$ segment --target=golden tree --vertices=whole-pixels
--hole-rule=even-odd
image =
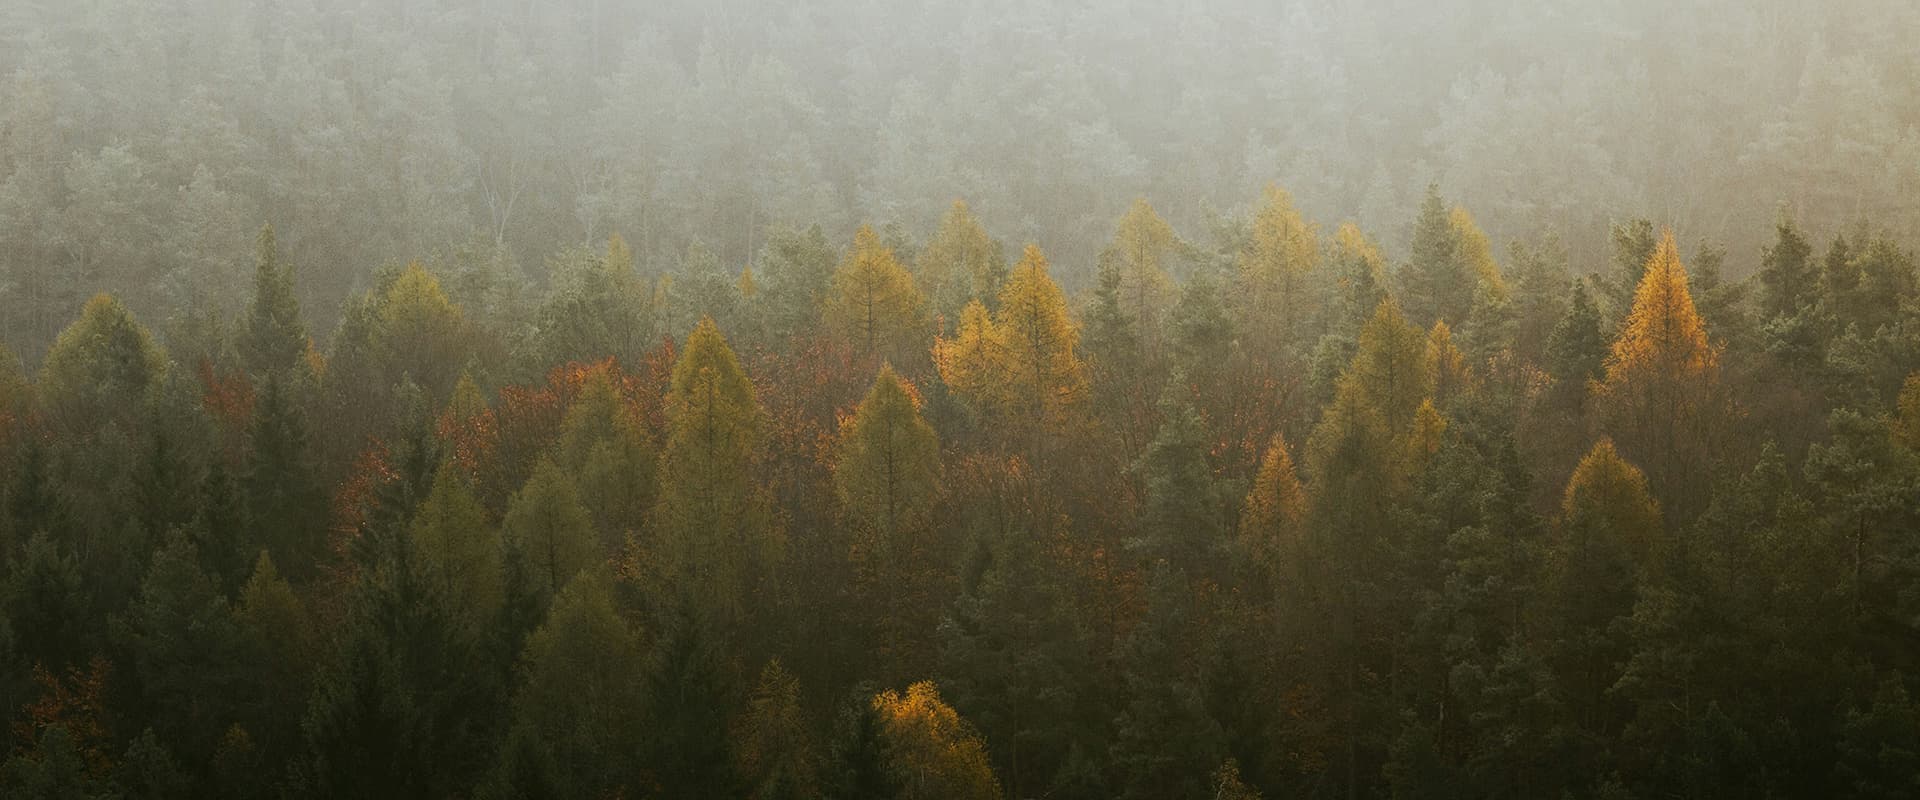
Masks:
[[[991,767],[984,741],[970,724],[942,700],[932,681],[913,683],[904,695],[891,689],[873,697],[872,708],[878,718],[888,767],[904,800],[998,800],[1003,794]]]
[[[1243,326],[1253,341],[1256,354],[1270,358],[1276,356],[1299,325],[1300,312],[1306,302],[1307,274],[1319,264],[1319,248],[1316,228],[1301,217],[1288,193],[1276,186],[1266,188],[1264,203],[1254,216],[1248,241],[1238,258],[1239,307]]]
[[[1594,389],[1606,428],[1625,452],[1645,464],[1658,494],[1683,513],[1697,510],[1704,501],[1708,482],[1707,467],[1728,409],[1718,385],[1718,350],[1709,342],[1706,329],[1690,294],[1688,275],[1678,256],[1671,231],[1665,231],[1644,271],[1630,312],[1605,362],[1605,376]]]
[[[854,242],[833,278],[826,311],[830,327],[860,354],[901,362],[921,354],[926,324],[926,299],[914,282],[912,276],[869,226],[862,226],[856,234]]]

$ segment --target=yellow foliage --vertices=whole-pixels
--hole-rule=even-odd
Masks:
[[[1897,441],[1911,449],[1920,450],[1920,372],[1915,372],[1907,377],[1898,396],[1896,417],[1893,423],[1893,430]]]
[[[1297,474],[1292,457],[1282,435],[1276,433],[1265,453],[1251,489],[1244,501],[1240,529],[1242,545],[1263,561],[1281,557],[1295,545],[1306,510],[1306,494]]]
[[[1250,241],[1238,260],[1241,306],[1249,326],[1262,340],[1263,347],[1275,347],[1295,323],[1305,285],[1305,275],[1318,265],[1319,253],[1316,228],[1304,220],[1294,207],[1290,195],[1275,185],[1266,189],[1265,202],[1253,219]]]
[[[1443,402],[1468,389],[1472,385],[1473,377],[1464,355],[1454,342],[1449,326],[1443,320],[1437,320],[1427,336],[1426,357],[1434,398]]]
[[[1690,295],[1688,275],[1679,258],[1671,230],[1665,231],[1644,271],[1629,316],[1607,359],[1604,391],[1615,392],[1630,382],[1650,377],[1674,379],[1707,373],[1716,367],[1718,354],[1709,342],[1703,322]]]
[[[1339,260],[1350,263],[1357,262],[1367,264],[1376,284],[1385,286],[1385,260],[1378,248],[1354,222],[1345,222],[1336,230],[1334,251]]]
[[[1572,474],[1565,491],[1562,508],[1565,526],[1580,525],[1613,532],[1625,542],[1636,556],[1645,556],[1660,533],[1661,515],[1658,504],[1649,493],[1647,481],[1643,473],[1620,456],[1611,440],[1602,438],[1583,458]]]
[[[1432,381],[1427,362],[1427,337],[1406,320],[1393,300],[1389,298],[1382,301],[1360,334],[1357,352],[1349,368],[1347,378],[1353,382],[1361,400],[1379,413],[1391,432],[1405,431],[1422,399],[1431,393]]]
[[[993,773],[984,742],[971,725],[941,699],[933,682],[925,681],[912,684],[904,695],[891,689],[874,697],[871,705],[879,720],[888,763],[895,776],[902,800],[999,800],[1002,791]]]
[[[1456,234],[1456,247],[1460,260],[1476,278],[1479,290],[1491,300],[1502,301],[1510,299],[1510,293],[1500,268],[1493,256],[1490,244],[1486,235],[1477,225],[1470,213],[1464,207],[1455,207],[1450,214],[1449,220]]]
[[[1085,397],[1086,389],[1085,369],[1076,352],[1080,333],[1070,316],[1063,292],[1049,275],[1047,261],[1037,246],[1029,244],[1000,294],[998,313],[991,321],[978,301],[965,308],[955,339],[938,342],[935,355],[944,381],[980,409],[997,412],[1008,426],[1021,430],[1038,424],[1048,430],[1061,430]]]
[[[1416,475],[1423,470],[1440,447],[1448,423],[1438,411],[1431,398],[1424,399],[1415,414],[1412,428],[1408,433],[1404,447],[1405,471],[1407,475]]]
[[[1174,232],[1144,198],[1137,198],[1118,224],[1113,239],[1100,258],[1117,262],[1120,279],[1119,296],[1141,334],[1151,343],[1158,334],[1161,315],[1170,301],[1172,286],[1164,266],[1164,254],[1178,242]]]
[[[879,354],[895,357],[911,352],[920,352],[920,336],[924,331],[926,300],[907,271],[869,226],[862,226],[856,234],[853,245],[834,275],[826,309],[828,324],[844,339],[865,355]]]
[[[999,245],[988,235],[963,200],[956,199],[934,235],[921,251],[915,263],[917,277],[941,314],[952,314],[968,300],[987,300],[998,290],[1005,268]]]

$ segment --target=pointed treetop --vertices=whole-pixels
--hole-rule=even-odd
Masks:
[[[1670,230],[1664,232],[1646,266],[1623,330],[1613,344],[1606,365],[1606,383],[1611,386],[1645,372],[1674,377],[1703,373],[1717,366],[1718,354],[1708,341],[1704,325],[1689,291],[1688,275],[1679,258],[1672,234]]]

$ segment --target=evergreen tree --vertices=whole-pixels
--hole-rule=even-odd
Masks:
[[[1430,184],[1414,225],[1409,261],[1399,277],[1408,311],[1415,325],[1425,326],[1437,319],[1456,325],[1464,322],[1473,303],[1476,279],[1472,266],[1462,260],[1460,232],[1436,186]]]
[[[1189,574],[1213,574],[1214,555],[1224,544],[1224,523],[1212,472],[1207,460],[1207,440],[1198,415],[1187,396],[1190,390],[1179,379],[1169,384],[1159,405],[1162,426],[1133,467],[1146,489],[1141,521],[1147,552],[1167,560]]]
[[[1819,274],[1811,260],[1812,248],[1796,227],[1792,219],[1783,213],[1776,225],[1776,241],[1763,249],[1761,265],[1758,275],[1763,291],[1761,299],[1763,313],[1766,318],[1791,317],[1818,301]]]
[[[309,347],[307,332],[295,294],[294,277],[291,265],[281,263],[273,227],[262,226],[258,238],[253,300],[247,312],[240,348],[246,368],[257,376],[278,375],[290,377],[295,369],[303,364]]]

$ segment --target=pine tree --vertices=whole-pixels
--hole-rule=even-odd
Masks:
[[[1133,467],[1146,489],[1141,521],[1150,553],[1193,575],[1212,574],[1213,553],[1223,545],[1224,523],[1211,469],[1207,459],[1207,440],[1199,417],[1188,397],[1190,390],[1181,379],[1170,382],[1159,405],[1162,421],[1160,429]]]
[[[324,489],[318,484],[305,414],[292,397],[281,376],[269,373],[257,397],[249,433],[250,451],[242,483],[269,550],[275,554],[277,562],[297,566],[293,573],[297,577],[307,576],[322,554],[326,503]]]
[[[1114,722],[1115,738],[1110,755],[1125,798],[1204,797],[1209,776],[1225,754],[1224,734],[1204,703],[1204,691],[1193,656],[1195,650],[1192,612],[1184,595],[1189,592],[1181,575],[1163,562],[1154,566],[1146,615],[1123,644],[1120,657],[1126,700]]]
[[[820,792],[819,767],[806,719],[799,704],[799,682],[775,658],[761,671],[758,683],[749,697],[746,710],[736,729],[733,751],[737,771],[746,784],[747,796],[759,800],[796,800],[818,797]]]
[[[589,569],[572,578],[554,599],[543,623],[528,638],[519,664],[523,681],[512,701],[512,724],[494,777],[499,791],[526,797],[601,797],[643,791],[644,780],[631,756],[640,751],[644,719],[641,684],[634,674],[644,660],[640,636],[615,608],[609,581],[600,570]]]
[[[1400,276],[1409,313],[1416,325],[1425,326],[1433,320],[1443,320],[1455,325],[1464,322],[1473,303],[1476,277],[1461,257],[1460,233],[1436,185],[1430,185],[1414,225],[1410,259]]]
[[[812,332],[820,321],[832,284],[836,260],[833,248],[817,224],[806,231],[781,231],[774,234],[763,248],[759,258],[763,280],[761,295],[773,335],[783,340]]]
[[[246,317],[240,349],[245,367],[258,377],[273,374],[287,376],[303,364],[310,345],[295,293],[292,265],[280,263],[273,227],[266,225],[259,232],[253,298]]]
[[[1763,290],[1762,311],[1766,318],[1792,317],[1818,300],[1819,276],[1811,259],[1812,249],[1791,218],[1783,212],[1776,224],[1776,241],[1762,250],[1762,262],[1758,275]]]
[[[869,226],[863,226],[857,233],[852,247],[834,275],[826,310],[828,322],[842,339],[862,355],[906,364],[923,350],[926,299],[911,276]]]
[[[654,500],[658,450],[637,409],[616,389],[612,367],[592,370],[569,405],[553,447],[553,459],[573,478],[600,531],[602,544],[609,548],[619,544],[621,534],[641,528]]]

